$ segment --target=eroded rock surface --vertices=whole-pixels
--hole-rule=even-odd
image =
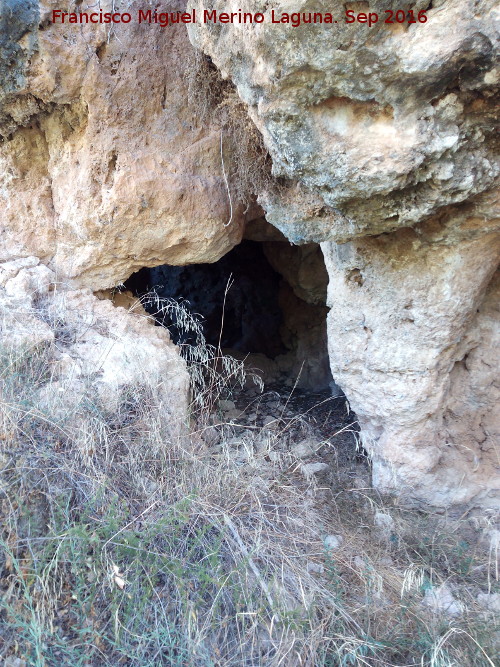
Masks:
[[[359,416],[364,444],[372,455],[376,487],[439,506],[499,507],[498,390],[494,362],[499,333],[498,302],[498,203],[494,196],[499,167],[494,137],[499,69],[496,61],[498,14],[494,0],[417,0],[410,5],[414,12],[426,11],[426,21],[412,24],[345,25],[344,10],[384,12],[401,6],[396,0],[347,3],[337,8],[295,0],[275,3],[275,11],[338,11],[336,25],[192,25],[189,37],[235,85],[270,152],[281,187],[257,193],[267,219],[292,243],[321,242],[328,271],[328,338],[332,372]],[[23,327],[16,327],[15,299],[48,280],[71,292],[64,297],[72,313],[92,312],[100,324],[93,334],[104,347],[115,325],[129,343],[153,337],[151,359],[164,344],[169,363],[178,360],[164,334],[107,303],[74,288],[107,289],[145,266],[214,262],[242,240],[244,220],[239,208],[232,217],[222,170],[220,128],[201,125],[187,99],[190,49],[184,27],[121,25],[110,33],[107,26],[52,26],[49,20],[50,9],[76,9],[70,2],[6,0],[0,26],[1,74],[0,110],[0,258],[9,313],[4,316],[21,345],[31,336],[41,344],[52,345],[55,331],[28,306],[22,311]],[[317,250],[306,246],[294,254],[265,224],[254,224],[247,237],[264,242],[269,260],[291,285],[283,300],[305,299],[311,307],[324,299],[324,276]],[[214,0],[210,6],[218,11],[268,11],[265,0]],[[303,320],[288,328],[291,338],[311,322],[304,307]],[[201,0],[192,0],[188,6],[202,11]],[[109,10],[112,0],[101,0],[101,10]],[[79,313],[73,325],[85,327]]]
[[[334,378],[344,389],[360,420],[365,446],[373,456],[373,479],[378,489],[403,493],[403,489],[413,498],[443,506],[474,504],[497,505],[500,488],[498,449],[500,426],[498,410],[499,389],[494,352],[500,341],[498,280],[493,275],[497,266],[500,243],[496,233],[478,233],[478,226],[484,231],[482,219],[451,208],[443,218],[428,221],[417,228],[343,244],[322,244],[330,276],[328,326],[330,358]]]
[[[500,256],[498,201],[494,196],[499,171],[498,146],[493,134],[498,98],[498,11],[493,0],[448,0],[411,2],[414,14],[425,10],[425,21],[409,25],[384,24],[385,10],[400,8],[400,3],[381,1],[348,3],[338,7],[296,1],[275,3],[275,13],[321,11],[336,12],[337,25],[276,25],[269,22],[270,10],[263,0],[252,0],[243,9],[267,13],[267,22],[249,27],[235,24],[220,29],[210,24],[189,26],[190,37],[236,85],[273,158],[274,173],[286,180],[280,189],[259,193],[268,220],[294,243],[321,242],[329,274],[328,333],[332,372],[360,419],[363,442],[374,458],[373,481],[378,488],[442,507],[455,505],[498,507],[500,494],[498,403],[498,382],[494,375],[493,348],[499,344],[499,319],[495,304],[498,284],[494,277]],[[344,10],[377,12],[381,18],[375,26],[345,23]],[[211,2],[218,11],[237,11],[236,3]],[[201,0],[189,3],[201,10]]]
[[[65,291],[57,289],[54,273],[34,257],[0,264],[0,352],[3,358],[19,364],[22,359],[43,358],[47,361],[43,373],[46,381],[41,383],[39,377],[31,378],[32,384],[43,384],[38,396],[33,399],[34,408],[51,420],[72,425],[90,404],[96,410],[112,416],[132,397],[139,397],[147,410],[149,402],[168,416],[169,430],[164,436],[172,441],[186,434],[188,416],[189,380],[185,364],[165,329],[155,327],[148,316],[132,314],[122,307],[115,307],[110,300],[100,300],[87,289]]]
[[[431,4],[425,0],[410,3],[415,14],[427,9],[425,23],[385,25],[385,10],[399,8],[401,3],[379,0],[351,3],[332,8],[331,3],[279,2],[274,5],[276,14],[314,11],[333,12],[339,24],[272,25],[265,0],[252,0],[245,9],[267,13],[268,21],[255,26],[229,25],[222,29],[209,23],[188,26],[192,42],[207,53],[225,76],[231,77],[271,152],[275,174],[292,180],[286,193],[261,193],[267,218],[293,242],[334,240],[338,242],[413,225],[445,205],[460,202],[491,187],[499,171],[492,138],[495,124],[495,94],[499,71],[495,59],[495,47],[498,43],[498,14],[494,0],[445,0]],[[344,8],[378,12],[380,19],[375,26],[345,23]],[[240,4],[218,0],[210,4],[219,11],[236,11]],[[201,12],[203,3],[195,0],[189,3]]]
[[[216,126],[203,127],[187,98],[191,47],[184,28],[119,24],[111,34],[107,25],[51,25],[49,12],[55,8],[67,11],[72,3],[47,1],[28,3],[10,1],[13,18],[3,10],[0,46],[12,63],[12,75],[2,77],[0,131],[4,139],[0,146],[0,260],[35,255],[50,265],[61,282],[98,289],[112,287],[143,266],[215,261],[241,240],[243,217],[237,210],[229,227],[229,204],[221,167],[220,134]],[[111,0],[99,3],[102,11],[110,11]],[[129,3],[128,11],[135,12],[141,3]]]

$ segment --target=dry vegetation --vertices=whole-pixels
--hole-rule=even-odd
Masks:
[[[498,618],[477,603],[477,594],[500,592],[494,553],[477,541],[480,525],[464,520],[455,522],[398,507],[394,502],[384,501],[340,467],[332,471],[327,485],[305,478],[288,447],[280,447],[287,435],[280,426],[244,432],[245,456],[236,456],[230,438],[233,428],[212,414],[214,401],[194,402],[191,435],[175,442],[167,440],[168,426],[151,387],[130,387],[115,414],[107,414],[96,400],[57,420],[38,407],[37,394],[47,381],[51,347],[23,351],[2,350],[0,372],[0,408],[2,548],[1,562],[0,655],[9,666],[110,665],[255,666],[300,665],[340,667],[407,665],[450,667],[495,665],[499,634]],[[462,611],[455,616],[422,606],[423,595],[446,581]],[[233,383],[232,369],[206,388],[219,392]]]
[[[271,175],[272,162],[263,141],[262,136],[248,115],[247,107],[240,99],[232,82],[223,80],[221,75],[208,56],[197,50],[193,49],[186,67],[186,76],[188,83],[188,98],[190,106],[195,109],[197,118],[203,123],[214,122],[221,127],[221,156],[222,166],[233,205],[242,205],[247,208],[259,193],[270,188],[276,189],[280,185]]]

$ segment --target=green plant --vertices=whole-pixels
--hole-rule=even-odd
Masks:
[[[244,442],[251,455],[244,465],[233,457],[222,425],[218,450],[200,444],[196,431],[191,438],[168,439],[168,416],[150,384],[125,387],[115,413],[109,414],[90,390],[70,414],[63,414],[64,403],[56,404],[58,419],[39,406],[40,393],[50,380],[54,347],[46,344],[21,354],[9,350],[0,355],[1,568],[0,583],[0,657],[16,656],[37,667],[104,665],[235,667],[239,665],[361,667],[462,665],[488,667],[494,664],[499,619],[476,603],[476,593],[498,589],[490,553],[472,538],[471,525],[399,507],[369,489],[355,489],[339,462],[331,488],[322,488],[304,478],[289,451],[290,427],[263,432],[249,427]],[[229,369],[221,375],[220,351],[200,341],[194,365],[202,375],[191,391],[207,394],[194,406],[206,421],[223,391],[235,391],[239,371]],[[453,619],[430,613],[422,605],[423,587],[452,580],[466,613]],[[392,514],[396,539],[383,541],[374,529],[373,516],[378,510]],[[323,535],[342,534],[340,548],[324,552]]]

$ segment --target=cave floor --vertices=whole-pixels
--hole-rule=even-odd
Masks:
[[[297,461],[300,469],[306,471],[318,468],[315,478],[323,487],[334,489],[341,479],[343,488],[352,486],[368,488],[370,484],[370,472],[369,461],[360,443],[358,422],[344,395],[332,396],[330,390],[313,391],[276,384],[267,384],[262,392],[253,387],[233,391],[228,399],[219,401],[219,407],[212,419],[213,424],[225,428],[225,438],[235,443],[235,455],[238,455],[238,438],[255,441],[265,439],[268,432],[273,451],[279,455],[291,455]],[[274,453],[270,452],[271,460]]]

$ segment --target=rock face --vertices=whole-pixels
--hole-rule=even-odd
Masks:
[[[341,243],[360,236],[383,233],[413,225],[448,204],[462,202],[492,186],[499,169],[491,139],[495,123],[495,93],[499,72],[495,65],[498,22],[495,0],[480,0],[473,5],[467,0],[446,0],[434,3],[425,14],[425,23],[385,24],[386,10],[400,8],[399,2],[380,0],[344,4],[347,10],[378,12],[380,19],[377,25],[345,24],[344,5],[332,10],[331,3],[279,2],[274,5],[276,14],[299,12],[333,12],[338,24],[306,24],[293,28],[288,24],[272,24],[265,0],[252,0],[245,9],[267,13],[267,22],[249,27],[237,24],[221,28],[209,23],[188,26],[192,43],[204,50],[223,73],[234,81],[272,155],[275,174],[293,180],[285,193],[261,195],[268,220],[294,242],[334,240]],[[210,4],[218,11],[237,11],[238,3],[218,0]],[[415,15],[429,6],[428,0],[411,3]],[[203,2],[194,0],[190,4],[202,11]]]
[[[294,243],[321,242],[329,274],[328,333],[332,374],[345,392],[361,423],[363,441],[374,460],[373,478],[376,487],[442,507],[457,505],[497,507],[500,503],[499,455],[498,382],[491,367],[499,337],[498,282],[494,277],[500,254],[498,208],[494,193],[499,166],[493,132],[499,71],[495,63],[498,17],[493,0],[443,0],[430,4],[423,0],[411,3],[415,16],[423,9],[425,20],[411,24],[385,24],[386,10],[400,8],[400,3],[381,1],[349,3],[335,9],[325,3],[285,2],[275,4],[275,14],[332,10],[337,25],[306,24],[293,28],[288,24],[272,24],[265,1],[251,0],[244,9],[267,14],[266,22],[254,26],[198,24],[189,27],[191,41],[209,55],[224,76],[231,78],[270,150],[275,174],[288,182],[278,191],[259,193],[268,220]],[[377,25],[346,24],[344,10],[379,13]],[[236,4],[216,0],[211,7],[220,11],[237,10]],[[190,4],[201,10],[201,1]]]
[[[293,0],[275,3],[275,12],[334,11],[336,24],[272,24],[265,0],[211,0],[211,10],[267,12],[265,23],[251,25],[198,23],[189,26],[189,38],[236,87],[269,150],[280,186],[257,194],[266,217],[291,243],[304,244],[299,253],[290,253],[281,238],[256,221],[246,238],[262,241],[267,258],[291,288],[280,295],[282,312],[295,309],[294,298],[316,307],[324,297],[324,273],[315,244],[320,242],[328,272],[328,344],[332,372],[359,417],[364,445],[372,455],[375,486],[439,507],[499,507],[499,425],[495,407],[500,391],[494,371],[494,353],[499,337],[498,297],[499,221],[495,187],[500,170],[494,138],[499,70],[495,63],[498,14],[494,0],[415,0],[411,10],[424,18],[412,24],[385,23],[386,11],[401,8],[395,0],[347,3],[334,9],[328,3]],[[8,308],[35,283],[53,282],[70,291],[65,298],[72,313],[93,312],[103,332],[96,346],[105,346],[114,324],[129,340],[142,340],[154,359],[164,344],[169,365],[177,358],[166,336],[85,290],[110,288],[145,266],[214,262],[242,240],[245,222],[241,207],[231,214],[221,158],[221,134],[217,125],[200,125],[199,110],[189,105],[190,47],[184,26],[96,25],[50,25],[50,10],[76,8],[66,0],[4,0],[0,25],[0,255]],[[5,315],[18,339],[53,340],[54,330],[30,308],[23,311],[24,327],[17,328],[15,311]],[[377,24],[345,23],[345,11],[367,12],[380,15]],[[290,340],[311,323],[305,307],[302,320],[289,327]],[[320,341],[322,328],[314,321],[312,340]],[[133,14],[146,3],[133,2],[126,7]],[[187,7],[203,11],[201,0],[191,0]],[[101,0],[100,9],[110,10],[112,0]],[[84,349],[73,349],[77,365]]]
[[[448,224],[454,227],[455,244],[451,244],[444,225],[431,220],[414,230],[410,229],[340,245],[323,244],[330,280],[328,328],[330,357],[333,376],[344,390],[360,420],[365,446],[373,455],[373,482],[379,489],[401,493],[406,490],[412,498],[443,506],[474,504],[495,506],[500,488],[498,469],[498,447],[500,432],[498,413],[499,388],[493,349],[499,342],[499,281],[491,278],[500,245],[494,233],[477,235],[472,232],[479,221],[478,217],[463,218],[460,233],[456,212],[450,212]]]
[[[156,408],[160,405],[169,427],[167,440],[174,441],[186,433],[189,384],[187,370],[166,330],[155,326],[148,316],[131,314],[124,308],[114,306],[110,300],[100,300],[87,289],[64,291],[56,290],[54,274],[35,257],[0,264],[0,354],[17,360],[43,354],[48,362],[44,372],[46,380],[34,402],[35,409],[47,414],[51,420],[72,424],[79,419],[84,408],[89,405],[109,416],[115,415],[124,401],[139,395],[144,402],[153,401]]]
[[[119,24],[111,34],[107,25],[51,25],[49,12],[55,8],[67,11],[70,3],[10,1],[2,9],[0,40],[3,58],[9,59],[8,74],[0,70],[0,134],[4,139],[0,147],[0,261],[35,255],[50,265],[61,282],[98,289],[112,287],[141,267],[166,263],[213,262],[241,240],[243,217],[236,211],[230,226],[224,227],[230,216],[220,157],[220,133],[215,126],[202,127],[187,100],[190,47],[184,28]],[[102,11],[110,11],[111,0],[99,3]],[[145,3],[128,3],[132,13]]]

